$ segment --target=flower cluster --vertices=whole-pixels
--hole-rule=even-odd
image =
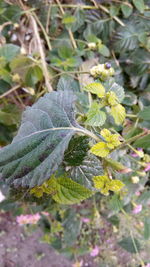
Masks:
[[[107,63],[103,64],[98,64],[97,66],[93,66],[90,70],[90,74],[94,77],[98,77],[102,80],[104,81],[109,77],[113,76],[115,73],[114,69],[112,68],[110,63]]]
[[[37,224],[41,217],[39,213],[35,213],[37,214],[33,214],[21,215],[16,217],[16,220],[19,225],[33,224]]]
[[[36,214],[29,214],[23,215],[23,214],[19,216],[16,217],[16,220],[19,225],[33,224],[37,224],[41,217],[42,216],[38,213],[34,213]],[[49,213],[44,211],[42,211],[41,214],[45,216],[49,216]]]
[[[111,132],[107,129],[103,129],[100,133],[104,138],[106,142],[99,142],[92,147],[90,151],[97,156],[104,157],[106,157],[111,151],[113,149],[119,146],[120,144],[119,138],[119,134],[111,134]]]

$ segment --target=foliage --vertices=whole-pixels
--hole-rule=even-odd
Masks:
[[[150,148],[150,81],[149,77],[150,49],[150,39],[149,35],[150,23],[149,0],[109,1],[85,1],[78,4],[66,1],[37,1],[29,0],[27,1],[16,1],[16,5],[10,1],[0,1],[0,8],[0,129],[1,133],[0,140],[0,181],[1,189],[7,197],[7,204],[4,200],[4,206],[9,206],[13,200],[15,205],[20,205],[25,202],[29,206],[36,202],[38,209],[46,209],[55,216],[50,218],[51,230],[50,239],[45,235],[45,240],[61,252],[72,257],[77,257],[73,251],[78,250],[76,254],[80,255],[80,246],[84,253],[90,253],[87,247],[88,241],[93,250],[96,245],[100,245],[96,232],[100,227],[100,217],[111,223],[113,230],[117,227],[117,244],[127,251],[138,255],[149,238],[149,228],[148,209],[143,209],[139,220],[143,223],[144,231],[134,225],[138,217],[138,205],[148,205],[150,198],[148,172],[150,168],[150,160],[149,156]],[[88,226],[80,221],[85,212],[90,222]],[[105,262],[99,257],[100,264],[115,266],[119,263]],[[88,203],[88,211],[83,207]],[[77,211],[80,204],[82,211]],[[70,208],[68,205],[78,203]],[[87,227],[90,235],[85,233]],[[127,230],[127,223],[131,229]],[[139,258],[141,266],[143,261]],[[96,233],[92,238],[92,232]],[[132,219],[135,220],[132,226]]]

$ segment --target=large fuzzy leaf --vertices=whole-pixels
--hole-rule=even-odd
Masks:
[[[86,187],[90,189],[93,189],[93,184],[92,180],[93,176],[102,175],[103,173],[103,169],[101,163],[99,159],[93,155],[87,155],[83,161],[81,165],[72,168],[70,172],[70,177],[75,181],[80,184],[85,186]]]
[[[117,33],[116,38],[117,39],[115,43],[115,47],[116,51],[125,51],[129,50],[129,51],[133,50],[138,47],[138,34],[139,30],[138,25],[136,25],[135,21],[132,21],[132,20],[127,23],[126,22],[126,27],[119,27],[119,29]]]
[[[75,97],[69,92],[65,92],[52,92],[39,99],[32,107],[28,107],[23,114],[22,124],[21,125],[17,135],[14,139],[12,143],[0,151],[0,170],[2,173],[2,179],[7,181],[8,184],[15,186],[26,186],[33,187],[42,184],[45,180],[49,179],[51,174],[55,172],[62,161],[66,149],[71,138],[75,133],[80,126],[76,123],[72,106]]]

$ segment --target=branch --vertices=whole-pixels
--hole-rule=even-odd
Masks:
[[[39,48],[39,52],[41,57],[41,61],[43,69],[43,71],[45,79],[45,83],[47,88],[49,92],[53,91],[53,89],[50,83],[50,77],[47,67],[45,56],[42,45],[40,37],[38,30],[37,24],[33,16],[33,15],[30,14],[30,17],[32,24],[34,32],[37,42]]]

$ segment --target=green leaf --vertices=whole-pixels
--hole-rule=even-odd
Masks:
[[[15,58],[20,52],[20,47],[12,44],[5,44],[4,46],[0,47],[0,57],[4,57],[5,58],[7,62],[11,62],[11,60]]]
[[[94,176],[93,179],[94,185],[96,189],[100,189],[101,193],[105,195],[108,195],[110,190],[111,191],[117,192],[121,190],[124,185],[120,180],[113,180],[108,177],[106,173],[105,175],[99,176]]]
[[[28,71],[31,67],[35,66],[35,64],[32,60],[31,58],[21,55],[18,56],[11,61],[10,66],[11,69],[13,73],[15,73],[19,74],[19,76],[23,79],[25,79],[25,77]]]
[[[118,6],[111,5],[110,8],[110,15],[113,17],[118,15],[120,7]]]
[[[108,46],[106,46],[102,44],[101,44],[98,49],[99,53],[103,55],[105,57],[109,57],[110,56],[110,52],[108,48],[106,47]]]
[[[145,205],[149,202],[150,196],[150,191],[146,191],[142,192],[142,193],[137,200],[137,203],[140,204]]]
[[[87,124],[91,126],[101,126],[105,123],[106,117],[106,116],[105,112],[101,111],[100,108],[99,104],[97,102],[93,102],[87,114],[86,113],[87,119],[85,122]]]
[[[72,246],[77,240],[78,235],[79,236],[82,224],[80,217],[79,218],[75,210],[76,209],[68,209],[65,213],[65,220],[62,222],[64,230],[63,236],[63,240],[67,246],[68,247]]]
[[[71,58],[73,55],[74,54],[73,49],[67,46],[60,46],[62,47],[58,48],[58,53],[59,57],[61,57],[63,59]]]
[[[105,93],[105,89],[103,85],[100,83],[94,82],[92,83],[91,83],[84,87],[84,90],[91,93],[95,94],[99,97],[101,98],[104,97]]]
[[[60,90],[64,91],[68,90],[74,92],[79,92],[79,87],[77,81],[76,82],[73,78],[66,75],[64,76],[62,75],[58,82],[57,87],[58,92]]]
[[[12,88],[11,87],[9,83],[2,79],[0,79],[0,94],[2,94],[8,90]]]
[[[117,100],[121,103],[123,100],[125,95],[124,90],[124,88],[120,85],[115,82],[113,82],[109,81],[108,83],[108,87],[106,88],[109,88],[108,92],[112,92],[111,91],[115,93],[117,97]]]
[[[138,113],[138,116],[144,120],[148,120],[149,122],[150,118],[150,106],[146,107],[144,107],[144,109]]]
[[[127,169],[127,167],[126,167],[121,163],[117,161],[110,158],[105,158],[104,161],[106,161],[107,165],[112,167],[113,169],[117,171],[121,171]]]
[[[138,25],[132,20],[130,20],[130,21],[126,23],[126,27],[119,27],[119,31],[118,29],[116,37],[115,48],[116,52],[120,51],[124,52],[129,50],[129,51],[133,50],[138,47],[138,35],[139,31],[141,32]]]
[[[144,227],[144,239],[147,240],[150,238],[150,218],[148,217],[145,218]]]
[[[91,153],[92,153],[97,156],[102,157],[106,157],[110,152],[109,148],[108,148],[106,143],[102,142],[99,142],[96,144],[90,149]]]
[[[126,5],[125,3],[121,4],[121,9],[125,18],[127,18],[132,14],[133,8],[127,1]]]
[[[137,9],[140,13],[143,13],[145,8],[144,0],[132,0],[133,3]]]
[[[70,140],[75,133],[80,130],[80,126],[76,122],[74,118],[73,106],[74,96],[70,92],[54,92],[47,94],[39,99],[32,107],[28,107],[23,114],[22,123],[17,135],[11,144],[0,150],[0,170],[2,173],[2,180],[6,180],[9,185],[26,187],[28,186],[33,187],[37,185],[41,185],[45,180],[49,179],[50,175],[55,172],[62,161],[64,156],[64,153],[68,146]]]
[[[61,177],[57,178],[53,177],[50,180],[50,184],[52,192],[52,198],[57,202],[61,204],[73,204],[78,203],[83,200],[88,198],[93,195],[93,192],[90,190],[75,182],[71,179],[66,177]]]
[[[145,136],[141,138],[140,138],[134,142],[134,146],[136,147],[140,147],[145,149],[150,148],[150,134],[149,134]]]
[[[76,17],[74,16],[68,15],[68,14],[64,16],[62,20],[62,23],[68,25],[74,23],[76,21]]]
[[[0,71],[0,78],[1,78],[6,82],[10,84],[12,83],[12,78],[10,72],[3,68],[1,68]]]
[[[137,252],[133,243],[133,239],[132,241],[131,237],[127,237],[123,239],[118,243],[122,248],[131,253],[137,253]],[[134,240],[137,250],[140,251],[141,247],[137,239],[134,238]]]
[[[93,189],[93,184],[92,180],[93,176],[102,175],[103,173],[103,169],[100,161],[98,158],[91,154],[92,155],[87,155],[83,161],[80,165],[73,168],[71,168],[70,173],[70,178],[77,182],[78,183],[85,186],[86,187],[90,189]]]
[[[27,72],[26,76],[25,77],[25,81],[26,85],[30,87],[34,87],[34,85],[38,82],[42,80],[43,76],[43,74],[41,68],[38,66],[33,66],[32,68],[31,66]]]
[[[122,105],[118,104],[116,105],[111,107],[111,111],[110,113],[113,117],[115,121],[116,124],[119,125],[123,123],[125,119],[126,115],[125,109]]]
[[[108,204],[110,209],[114,215],[115,214],[118,213],[123,207],[123,201],[121,200],[120,199],[119,195],[116,194],[112,196]]]
[[[89,150],[89,138],[84,136],[81,136],[77,137],[73,137],[70,142],[67,151],[65,153],[64,157],[64,161],[70,166],[79,166],[82,162],[84,159],[86,155],[88,150]]]

